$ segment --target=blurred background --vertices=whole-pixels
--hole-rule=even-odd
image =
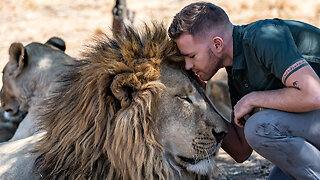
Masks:
[[[112,10],[116,0],[18,0],[0,0],[0,55],[1,61],[0,68],[7,60],[8,54],[7,52],[10,45],[13,41],[18,41],[24,44],[29,43],[32,41],[44,42],[52,36],[60,36],[66,41],[67,47],[67,53],[72,56],[78,56],[79,50],[85,44],[92,34],[102,31],[109,33],[112,26]],[[231,20],[235,24],[245,24],[259,19],[268,18],[279,18],[300,20],[314,25],[319,27],[320,23],[320,0],[216,0],[211,2],[222,7],[228,14]],[[137,25],[144,21],[149,22],[152,20],[164,21],[168,26],[174,15],[186,5],[196,0],[126,0],[127,4],[127,8],[135,12],[134,24]]]
[[[8,59],[8,50],[11,43],[18,41],[25,45],[34,41],[43,43],[53,36],[58,36],[65,40],[67,48],[66,53],[74,57],[79,57],[82,47],[89,42],[93,35],[103,32],[112,35],[111,29],[113,20],[112,11],[115,4],[115,0],[0,0],[0,69],[2,70]],[[232,23],[237,25],[246,24],[260,19],[271,18],[293,19],[306,22],[318,27],[320,26],[320,0],[216,0],[211,2],[222,7],[227,13]],[[164,22],[168,27],[174,15],[186,5],[197,1],[193,0],[126,0],[127,8],[134,12],[134,25],[139,26],[143,21],[148,23],[154,20]],[[241,179],[246,180],[255,179],[265,179],[273,165],[255,153],[244,164],[237,164],[225,153],[222,150],[217,159],[217,165],[220,171],[219,179]],[[223,72],[214,78],[218,79],[224,79],[226,75]]]

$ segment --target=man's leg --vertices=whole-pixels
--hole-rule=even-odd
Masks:
[[[270,173],[267,180],[294,180],[291,178],[282,171],[281,170],[279,167],[275,166]]]
[[[246,139],[252,148],[261,155],[275,164],[284,172],[295,179],[305,179],[320,180],[320,114],[320,110],[304,113],[291,113],[280,111],[267,109],[257,113],[248,119],[245,125],[245,133]]]

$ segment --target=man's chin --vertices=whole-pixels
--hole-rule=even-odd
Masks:
[[[211,77],[208,77],[204,74],[198,72],[197,74],[195,71],[195,75],[199,78],[198,79],[202,81],[206,81],[210,80]]]
[[[205,76],[198,75],[198,78],[202,81],[207,81],[211,79],[209,78],[208,78]]]

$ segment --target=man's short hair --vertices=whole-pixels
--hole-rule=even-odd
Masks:
[[[180,12],[175,15],[171,24],[168,30],[169,36],[173,39],[178,38],[182,33],[187,32],[193,35],[203,34],[212,28],[222,25],[225,25],[230,23],[228,16],[223,9],[211,3],[207,2],[196,2],[189,5],[183,8]]]

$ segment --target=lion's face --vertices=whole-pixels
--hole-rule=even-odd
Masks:
[[[3,70],[3,75],[2,79],[3,85],[0,96],[1,98],[1,105],[4,110],[12,116],[16,116],[17,115],[22,114],[22,112],[27,112],[28,108],[27,100],[23,98],[25,97],[21,92],[19,88],[18,88],[20,83],[21,83],[17,77],[21,72],[23,68],[24,64],[21,64],[21,68],[19,68],[19,60],[21,62],[20,63],[24,63],[24,52],[25,54],[24,48],[21,44],[15,43],[10,48],[9,52],[10,56],[10,60],[9,61],[6,65]]]
[[[155,24],[153,30],[145,26],[145,32],[139,32],[129,27],[123,36],[113,39],[102,36],[84,53],[84,58],[76,63],[58,80],[61,84],[50,98],[43,102],[45,113],[38,119],[46,133],[35,149],[41,154],[37,160],[36,166],[44,179],[99,179],[194,179],[198,176],[203,177],[208,177],[214,169],[214,156],[220,146],[220,142],[226,133],[226,126],[223,120],[210,108],[203,91],[198,84],[193,84],[179,62],[183,61],[173,41],[168,40],[165,28]]]
[[[158,109],[155,110],[160,133],[159,141],[161,142],[165,150],[165,155],[171,165],[178,169],[182,166],[190,172],[204,175],[212,172],[214,165],[214,155],[219,149],[221,140],[227,132],[226,126],[223,120],[211,109],[209,105],[199,92],[200,89],[190,82],[189,78],[179,71],[167,67],[161,69],[161,82],[166,86],[160,97]]]
[[[64,54],[65,46],[63,39],[53,37],[44,44],[36,43],[31,43],[25,47],[20,43],[12,43],[9,49],[9,55],[10,59],[3,69],[3,74],[2,78],[3,86],[0,95],[2,109],[5,111],[5,116],[12,117],[18,117],[22,118],[27,112],[32,103],[36,98],[45,95],[48,88],[56,73],[52,73],[52,71],[60,71],[53,65],[60,60],[66,59]]]

